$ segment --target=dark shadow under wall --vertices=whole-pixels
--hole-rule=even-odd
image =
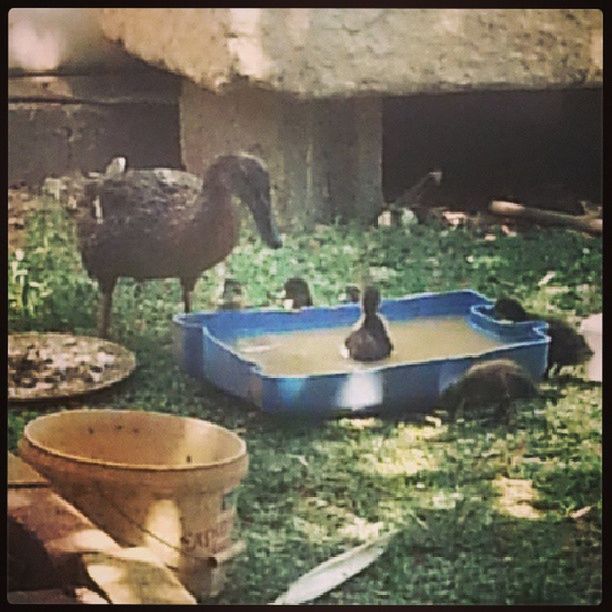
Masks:
[[[385,201],[392,201],[431,169],[440,168],[444,174],[441,195],[468,209],[484,208],[492,197],[522,197],[528,190],[553,183],[581,198],[602,202],[602,89],[575,89],[568,90],[473,92],[386,98],[383,108],[383,192]]]

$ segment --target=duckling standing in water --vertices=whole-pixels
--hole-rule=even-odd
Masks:
[[[308,285],[304,279],[300,277],[292,277],[285,282],[284,287],[284,297],[283,302],[286,307],[292,309],[299,309],[313,305],[311,294]]]
[[[501,298],[496,301],[493,311],[494,315],[497,319],[503,319],[518,322],[530,320],[544,320],[548,325],[547,333],[551,339],[549,347],[546,372],[544,376],[547,377],[555,369],[557,373],[561,368],[569,365],[573,366],[581,364],[590,358],[593,354],[584,337],[580,334],[569,324],[557,318],[549,317],[542,317],[535,314],[526,312],[523,307],[518,301],[511,298]]]
[[[349,357],[358,361],[375,361],[387,358],[393,349],[393,345],[390,340],[383,322],[377,313],[380,300],[380,295],[377,287],[369,286],[365,289],[362,302],[364,315],[361,325],[346,338],[345,344]]]
[[[446,409],[453,420],[466,409],[472,410],[484,407],[489,405],[496,406],[496,417],[509,417],[511,402],[518,399],[535,397],[538,393],[537,388],[529,373],[517,363],[508,359],[499,359],[476,364],[469,368],[462,377],[448,387],[442,394],[440,401],[442,407]]]

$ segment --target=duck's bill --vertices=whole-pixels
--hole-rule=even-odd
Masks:
[[[266,245],[274,249],[282,247],[283,243],[278,227],[273,217],[271,215],[266,222],[257,227]]]

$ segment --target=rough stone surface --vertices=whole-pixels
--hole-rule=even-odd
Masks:
[[[199,82],[205,79],[214,90],[227,82],[232,64],[232,59],[229,43],[234,36],[231,30],[231,15],[229,9],[102,9],[100,22],[105,35],[112,40],[124,42],[127,51],[136,55],[141,54],[135,49],[142,45],[148,48],[142,58],[153,64],[181,74]],[[151,44],[143,45],[146,40]]]
[[[601,84],[603,79],[603,12],[593,9],[255,9],[100,9],[100,23],[106,36],[123,44],[128,51],[148,62],[165,67],[214,92],[247,81],[262,87],[309,97],[344,96],[367,93],[403,95],[421,92],[436,92],[478,89],[540,88]]]
[[[8,67],[10,71],[41,72],[63,70],[72,72],[86,70],[94,66],[103,66],[113,69],[133,69],[141,63],[104,38],[94,10],[79,8],[12,8],[8,14]]]
[[[364,98],[299,101],[294,98],[258,89],[242,89],[217,96],[184,80],[181,98],[181,146],[184,164],[188,171],[201,174],[217,155],[242,151],[260,156],[267,163],[271,178],[273,206],[285,229],[319,220],[328,221],[337,216],[373,217],[383,201],[381,192],[382,104],[379,98]]]

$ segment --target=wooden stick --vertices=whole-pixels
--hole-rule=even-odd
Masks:
[[[543,224],[567,226],[582,231],[598,235],[602,234],[603,228],[603,223],[602,219],[585,216],[575,216],[552,211],[535,208],[526,207],[517,203],[493,200],[489,206],[489,210],[497,215],[530,219]]]

